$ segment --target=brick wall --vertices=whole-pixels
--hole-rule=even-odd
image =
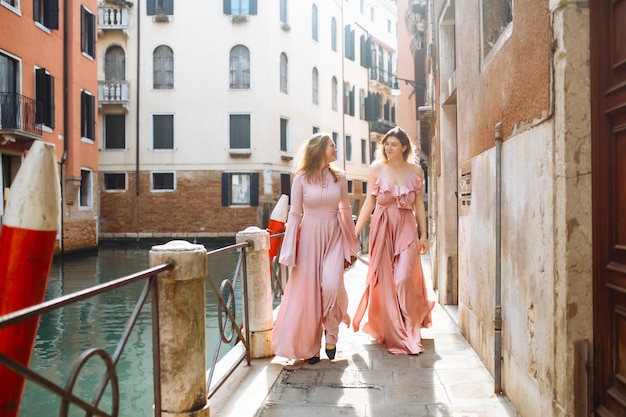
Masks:
[[[140,172],[140,183],[139,196],[136,192],[134,171],[128,173],[128,190],[121,192],[102,191],[100,197],[100,234],[144,233],[177,235],[182,234],[205,233],[232,234],[251,226],[266,227],[260,223],[263,216],[258,216],[263,207],[221,207],[221,171],[176,171],[176,190],[169,192],[150,192],[150,172]]]

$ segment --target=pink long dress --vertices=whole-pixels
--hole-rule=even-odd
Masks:
[[[365,313],[368,310],[368,322],[364,324],[363,330],[381,343],[386,345],[389,352],[395,354],[420,354],[423,350],[420,329],[431,326],[431,312],[434,307],[434,301],[429,301],[418,248],[417,222],[412,208],[416,197],[423,191],[423,180],[414,172],[404,184],[397,185],[380,175],[370,192],[377,197],[377,204],[371,219],[369,249],[370,256],[366,287],[354,317],[353,327],[356,332]]]
[[[303,175],[298,173],[294,178],[291,193],[291,204],[279,261],[286,266],[292,267],[273,330],[272,348],[277,356],[293,359],[308,359],[320,353],[322,331],[326,330],[325,343],[336,343],[340,323],[344,322],[349,325],[350,319],[347,313],[348,299],[343,279],[344,271],[344,259],[349,259],[356,251],[358,244],[348,198],[346,176],[340,175],[336,184],[331,174],[326,168],[322,173],[327,179],[322,183],[308,184]]]

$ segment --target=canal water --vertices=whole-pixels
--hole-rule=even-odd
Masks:
[[[82,352],[93,347],[103,348],[112,356],[146,281],[138,282],[42,315],[31,361],[30,367],[64,388],[76,360]],[[46,301],[149,268],[149,254],[150,244],[117,244],[101,245],[98,251],[88,254],[66,256],[64,260],[55,259],[52,266],[46,293]],[[133,330],[117,366],[120,397],[120,416],[151,417],[153,405],[153,381],[151,312],[149,298]],[[34,383],[27,381],[19,417],[37,417],[58,416],[61,404],[59,397]],[[105,368],[98,357],[90,359],[80,372],[80,377],[74,387],[74,394],[90,402]],[[219,336],[217,320],[216,298],[208,282],[206,286],[207,316],[207,366],[211,363]],[[237,262],[238,252],[229,251],[209,260],[209,273],[218,287],[223,279],[232,278]],[[203,244],[209,250],[229,245],[235,242],[216,241]],[[108,388],[101,402],[105,410],[111,410],[111,392]],[[79,409],[70,407],[70,416],[85,416]],[[223,346],[218,355],[221,359],[231,346]],[[241,318],[241,303],[238,295],[238,313]]]

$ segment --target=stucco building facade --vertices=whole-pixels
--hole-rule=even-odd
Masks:
[[[623,2],[534,1],[486,0],[471,2],[452,0],[408,1],[398,6],[426,14],[427,57],[425,61],[427,88],[424,110],[432,112],[425,121],[432,124],[429,140],[429,232],[433,273],[440,301],[457,320],[459,327],[494,376],[494,392],[505,394],[523,416],[619,416],[625,414],[622,366],[626,342],[623,331],[624,291],[624,192],[623,111],[626,101],[624,90],[624,28],[626,12]]]
[[[395,99],[391,95],[392,77],[396,64],[396,3],[389,0],[369,2],[319,1],[180,2],[164,1],[102,3],[99,8],[98,75],[100,88],[98,121],[100,177],[102,183],[100,237],[106,239],[154,237],[196,238],[230,236],[249,226],[265,227],[274,204],[282,194],[290,193],[292,163],[299,147],[313,132],[329,132],[339,147],[337,166],[347,172],[353,210],[356,215],[367,189],[367,171],[377,141],[395,121]]]
[[[97,171],[98,167],[98,151],[96,133],[96,104],[97,86],[96,25],[97,1],[54,0],[43,2],[31,2],[16,0],[1,0],[0,5],[0,102],[0,182],[5,200],[10,192],[11,186],[24,157],[33,141],[42,140],[55,145],[61,184],[62,200],[57,249],[61,252],[96,247],[98,239],[98,214],[99,200]],[[0,207],[0,219],[4,208]]]

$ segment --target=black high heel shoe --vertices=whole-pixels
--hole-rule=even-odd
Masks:
[[[326,355],[327,355],[330,360],[332,360],[335,358],[336,352],[336,345],[333,349],[325,348]]]
[[[308,359],[308,363],[312,365],[319,363],[321,359],[320,358],[319,356],[315,356]]]

